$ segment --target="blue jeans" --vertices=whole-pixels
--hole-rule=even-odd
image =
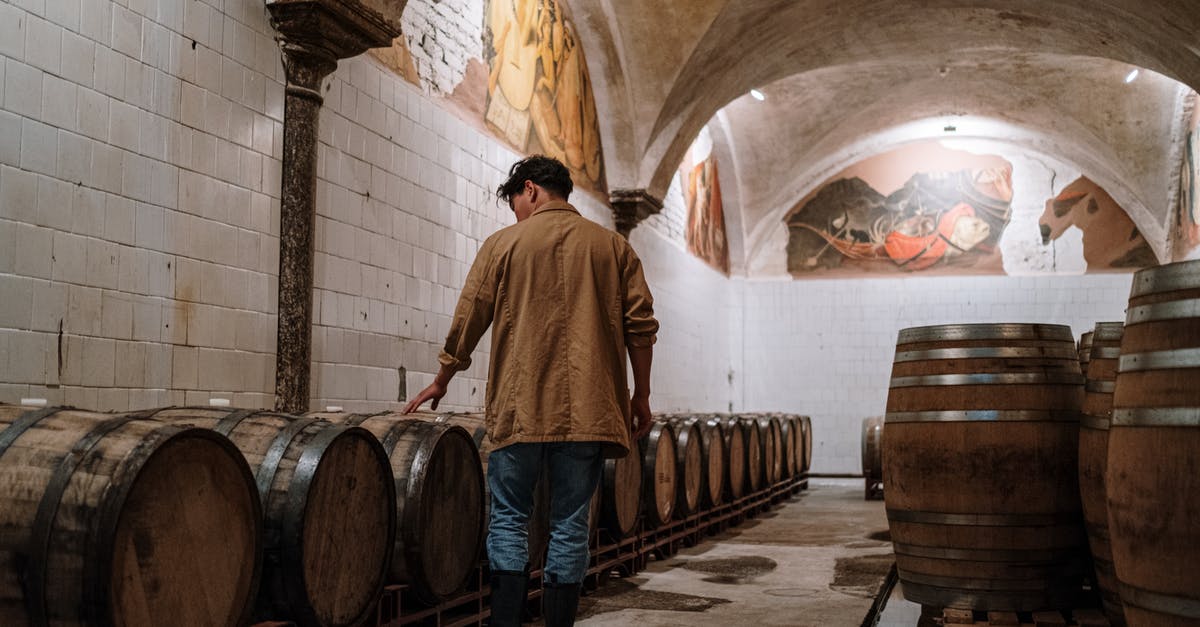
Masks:
[[[558,443],[516,443],[491,452],[488,459],[488,482],[491,495],[491,508],[487,546],[490,565],[493,571],[522,572],[528,563],[528,524],[533,504],[534,487],[543,468],[549,473],[550,493],[550,537],[543,581],[553,584],[582,583],[589,561],[589,520],[590,502],[599,482],[603,467],[601,443],[592,442],[562,442]]]

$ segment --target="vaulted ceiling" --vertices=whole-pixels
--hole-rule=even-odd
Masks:
[[[661,199],[686,150],[705,124],[717,126],[716,140],[734,163],[721,174],[737,178],[732,249],[752,258],[791,208],[816,185],[853,161],[908,141],[941,134],[941,120],[979,120],[987,123],[959,125],[965,135],[1008,142],[1069,164],[1100,183],[1123,205],[1163,259],[1179,157],[1185,86],[1200,87],[1200,12],[1194,0],[691,0],[677,2],[636,0],[568,0],[587,53],[599,111],[610,188],[644,188]],[[1129,85],[1122,80],[1133,67],[1151,70]],[[768,99],[758,103],[745,95],[752,87],[762,90]]]

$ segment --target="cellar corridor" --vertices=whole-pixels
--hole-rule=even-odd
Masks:
[[[581,601],[579,626],[592,627],[635,625],[680,626],[772,625],[797,627],[860,624],[869,610],[893,560],[882,500],[864,501],[862,479],[810,479],[810,488],[757,517],[664,559],[653,561],[647,569],[628,579],[615,579]]]

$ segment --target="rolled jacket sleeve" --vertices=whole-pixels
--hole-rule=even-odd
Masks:
[[[493,319],[498,283],[494,237],[486,240],[480,249],[467,275],[444,346],[438,357],[439,363],[455,371],[462,371],[472,364],[471,354]]]
[[[632,248],[626,245],[623,261],[622,277],[623,281],[623,321],[625,341],[628,346],[640,347],[651,346],[656,342],[656,334],[659,328],[659,322],[654,318],[653,305],[653,298],[644,276],[640,260]]]

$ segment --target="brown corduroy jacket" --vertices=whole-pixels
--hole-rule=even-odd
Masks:
[[[658,324],[653,315],[652,296],[644,278],[640,260],[624,237],[587,219],[565,202],[553,201],[540,207],[528,219],[498,231],[483,243],[468,274],[439,362],[455,371],[470,367],[472,352],[489,325],[493,325],[486,403],[487,431],[496,448],[519,442],[597,441],[605,443],[606,456],[621,457],[629,450],[629,394],[626,376],[626,346],[649,346],[655,342]]]

